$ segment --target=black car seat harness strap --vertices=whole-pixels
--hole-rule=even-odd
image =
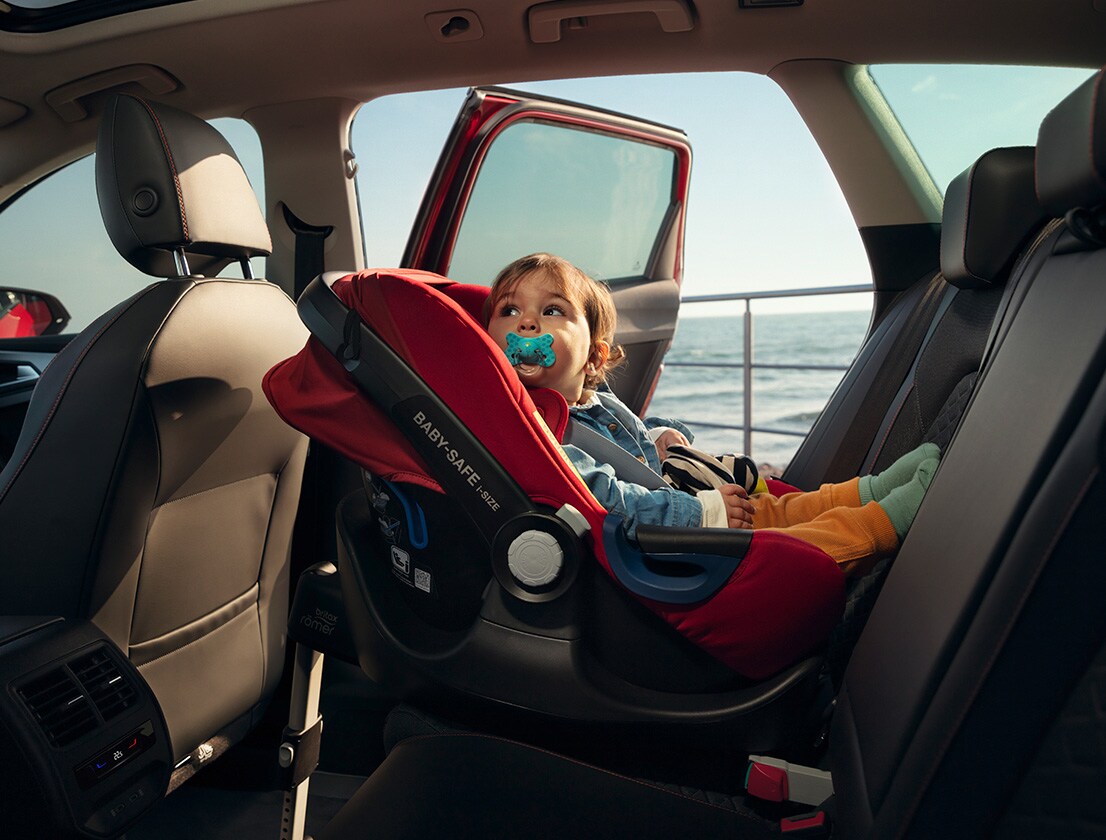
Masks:
[[[614,469],[618,478],[624,481],[637,484],[652,490],[670,487],[661,476],[617,444],[570,416],[565,432],[563,442],[581,449],[599,463],[607,463]]]

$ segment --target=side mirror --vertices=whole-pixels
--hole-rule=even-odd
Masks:
[[[58,299],[43,292],[14,288],[0,288],[0,339],[50,335],[60,333],[70,320],[70,315]]]

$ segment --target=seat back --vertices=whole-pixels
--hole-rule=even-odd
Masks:
[[[1106,418],[1106,233],[1101,226],[1106,140],[1093,118],[1105,106],[1100,75],[1080,87],[1045,118],[1038,138],[1036,170],[1038,196],[1047,213],[1068,218],[1062,233],[1047,242],[1048,257],[1036,273],[984,371],[965,416],[896,561],[844,677],[830,738],[837,807],[845,836],[1074,836],[1102,819],[1086,821],[1086,807],[1041,807],[1042,795],[1072,794],[1072,804],[1101,790],[1102,751],[1078,747],[1102,738],[1102,725],[1092,712],[1106,644],[1106,613],[1101,608],[1106,572],[1099,558],[1106,531],[1101,514],[1106,495],[1102,474],[1101,434]]]
[[[276,416],[259,390],[263,372],[302,344],[305,333],[291,302],[278,287],[260,280],[205,279],[185,267],[214,274],[230,261],[268,252],[268,234],[249,183],[227,142],[208,123],[165,106],[121,95],[109,101],[99,137],[96,180],[105,224],[120,253],[143,270],[171,275],[111,309],[70,342],[43,374],[34,394],[15,454],[0,476],[0,527],[24,537],[8,545],[0,569],[0,613],[40,613],[92,618],[136,664],[162,704],[178,761],[206,741],[217,752],[244,733],[278,681],[283,666],[290,540],[307,441]]]
[[[1003,323],[1009,320],[1048,252],[1048,236],[1055,236],[1056,220],[1050,221],[1036,198],[1034,183],[1034,149],[1028,146],[990,150],[950,183],[943,214],[941,249],[941,301],[931,320],[923,321],[924,337],[867,449],[862,471],[876,473],[924,441],[936,443],[943,451],[948,447],[975,387],[984,354],[996,344]],[[862,578],[850,582],[846,620],[834,631],[830,654],[831,671],[836,685],[893,559],[887,557]]]
[[[1033,191],[1033,149],[1026,147],[994,149],[986,153],[948,185],[943,213],[940,246],[940,274],[922,278],[900,296],[874,329],[786,471],[786,480],[803,488],[880,470],[926,440],[945,446],[974,381],[996,314],[1007,305],[1008,281],[1015,263],[1023,262],[1047,219]]]

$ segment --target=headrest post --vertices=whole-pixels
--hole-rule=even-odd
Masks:
[[[247,257],[243,257],[240,262],[243,278],[249,280],[256,279],[253,273],[251,260]]]
[[[172,250],[175,269],[178,277],[187,277],[191,276],[186,254],[182,248]]]

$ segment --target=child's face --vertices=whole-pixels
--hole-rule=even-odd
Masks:
[[[542,272],[533,272],[522,277],[508,293],[499,299],[491,314],[487,332],[502,349],[507,349],[507,335],[513,332],[527,339],[549,333],[553,338],[552,350],[556,357],[551,367],[535,364],[518,364],[515,369],[523,383],[530,387],[546,387],[560,392],[571,406],[580,400],[588,365],[592,358],[593,344],[584,311],[576,302],[565,297],[558,285]]]

